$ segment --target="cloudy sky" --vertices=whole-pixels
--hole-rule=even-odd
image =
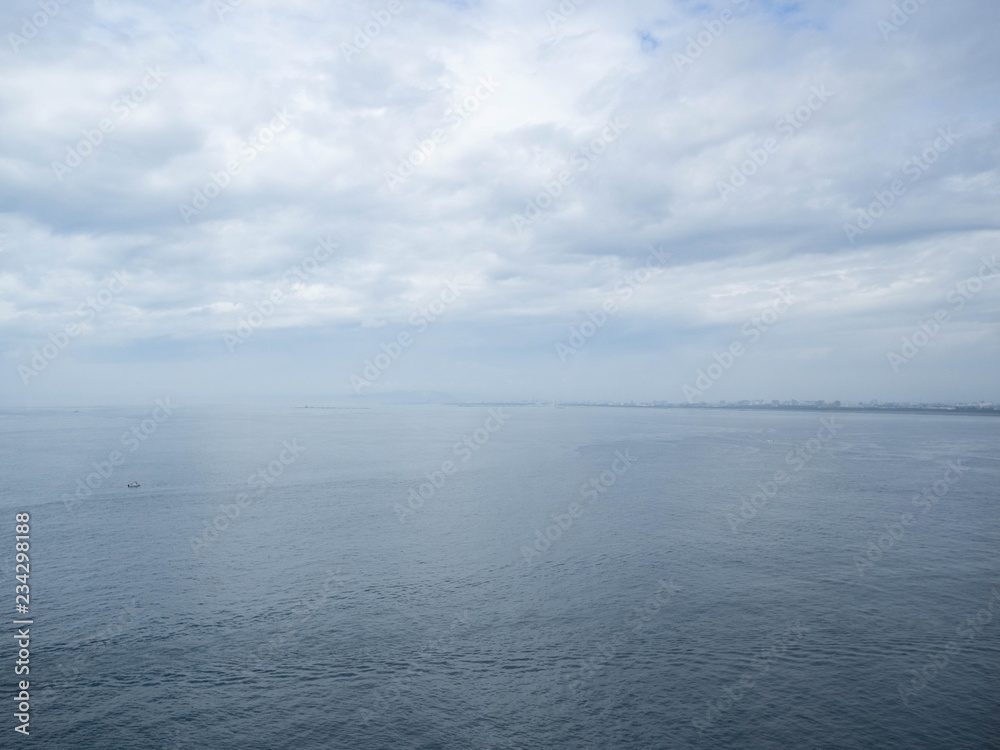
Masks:
[[[1000,6],[993,0],[880,0],[607,2],[221,0],[209,2],[8,1],[0,13],[0,192],[0,404],[12,405],[140,403],[169,394],[182,402],[333,403],[355,396],[432,391],[460,399],[685,400],[695,388],[705,401],[757,398],[1000,401],[1000,172],[1000,44]]]

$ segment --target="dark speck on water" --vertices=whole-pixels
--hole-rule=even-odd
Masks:
[[[488,408],[428,406],[360,409],[178,410],[98,483],[87,477],[121,445],[122,424],[147,416],[127,409],[0,411],[0,457],[9,534],[15,511],[30,510],[33,625],[31,663],[32,731],[24,746],[81,750],[133,748],[281,749],[656,748],[997,748],[1000,744],[1000,421],[958,416],[842,414],[839,430],[799,464],[794,452],[819,434],[821,414],[636,409],[503,407],[510,417],[465,456],[463,439],[484,426]],[[129,475],[142,478],[142,494],[127,493]],[[7,671],[5,695],[14,695],[13,674]]]

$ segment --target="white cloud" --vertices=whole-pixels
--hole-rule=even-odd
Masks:
[[[670,262],[603,336],[621,341],[609,358],[658,357],[675,342],[679,358],[725,346],[727,333],[784,283],[799,294],[782,352],[774,351],[773,397],[798,388],[806,370],[785,373],[785,359],[828,369],[830,359],[851,363],[851,390],[883,399],[885,334],[934,309],[949,284],[975,271],[978,256],[997,252],[997,48],[988,31],[1000,20],[996,3],[928,4],[886,41],[876,25],[892,8],[862,2],[785,5],[762,2],[580,4],[555,30],[546,14],[560,4],[408,2],[350,63],[340,49],[385,4],[245,1],[219,19],[212,3],[69,3],[26,44],[1,50],[6,73],[0,80],[0,192],[0,333],[7,371],[3,399],[57,399],[56,377],[20,389],[15,365],[116,269],[126,268],[136,281],[64,359],[90,398],[117,397],[94,364],[112,350],[124,378],[166,340],[163,371],[198,361],[211,369],[222,333],[322,236],[334,235],[341,253],[298,289],[239,356],[255,347],[274,356],[254,387],[273,393],[267,378],[291,370],[304,348],[322,347],[352,366],[448,279],[465,278],[474,289],[446,316],[454,347],[433,350],[484,376],[473,390],[486,397],[560,396],[556,379],[548,392],[538,384],[547,367],[534,358],[656,244],[674,253]],[[904,163],[949,126],[963,135],[853,247],[842,228],[903,170]],[[739,190],[722,201],[717,187],[819,85],[835,93]],[[994,346],[998,284],[964,311],[962,335],[946,347],[957,368],[983,366],[983,347]],[[612,361],[578,373],[580,395],[674,399],[677,384],[617,377]],[[565,168],[574,179],[522,233],[516,233],[509,218]],[[178,209],[234,158],[241,169],[200,214],[185,224]],[[384,177],[438,127],[448,136],[394,193]],[[51,167],[106,117],[115,127],[60,183]],[[674,58],[727,8],[736,15],[690,65],[679,71]],[[616,116],[629,128],[582,170],[572,159]],[[417,357],[392,375],[400,388],[433,386],[442,369]],[[126,115],[113,106],[158,65],[167,75]],[[899,390],[971,397],[935,370],[917,387],[898,380]],[[247,145],[283,106],[292,116],[287,128],[247,156]],[[485,77],[501,84],[455,125],[448,120]],[[14,1],[0,15],[0,30],[16,33],[35,4]],[[328,384],[331,397],[349,391],[343,378]],[[286,379],[288,395],[306,386]],[[494,341],[492,353],[473,342]]]

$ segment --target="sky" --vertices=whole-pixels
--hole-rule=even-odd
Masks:
[[[714,402],[728,399],[1000,402],[1000,126],[1000,6],[994,0],[638,2],[528,2],[239,0],[114,2],[10,0],[0,17],[0,406],[134,405],[169,395],[181,403],[314,404],[400,399]]]

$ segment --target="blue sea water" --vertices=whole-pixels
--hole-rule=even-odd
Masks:
[[[98,748],[424,748],[999,748],[1000,738],[1000,420],[982,417],[844,413],[824,427],[820,414],[619,408],[443,406],[340,409],[212,409],[177,406],[159,423],[149,408],[0,411],[2,561],[12,608],[14,512],[31,514],[31,739],[13,733],[14,645],[10,634],[0,652],[6,711],[3,747]]]

